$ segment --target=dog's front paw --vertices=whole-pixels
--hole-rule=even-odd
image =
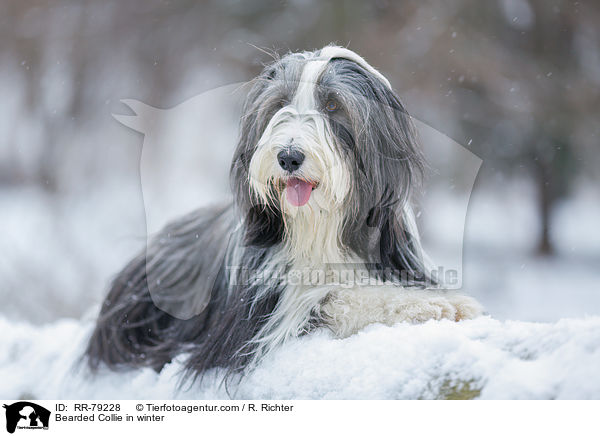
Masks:
[[[339,337],[348,337],[370,324],[381,323],[388,325],[393,325],[400,322],[421,323],[431,320],[439,320],[446,319],[457,321],[474,318],[482,314],[482,307],[477,301],[470,297],[450,292],[429,290],[407,290],[395,288],[391,288],[375,290],[345,290],[332,293],[321,308],[321,313],[329,328]]]
[[[474,318],[482,314],[482,307],[477,301],[470,297],[463,295],[448,292],[423,290],[425,291],[412,291],[408,294],[389,302],[389,307],[390,313],[386,324],[390,325],[399,322],[421,323],[432,319],[435,320],[447,319],[457,321]]]
[[[483,314],[483,306],[477,301],[473,298],[468,296],[457,294],[450,294],[448,298],[453,307],[455,312],[453,319],[456,321],[466,320],[469,319],[473,319]]]

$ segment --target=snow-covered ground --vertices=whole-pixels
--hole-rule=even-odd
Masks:
[[[417,325],[399,324],[393,327],[373,325],[356,335],[342,340],[334,339],[324,330],[288,343],[265,359],[256,370],[239,384],[228,387],[232,398],[271,399],[472,399],[600,399],[600,378],[596,375],[600,364],[600,317],[561,320],[555,323],[503,322],[483,316],[479,319],[457,323],[446,321]],[[188,389],[176,389],[182,364],[180,360],[169,365],[159,374],[147,369],[117,374],[106,371],[92,377],[78,360],[92,325],[66,319],[41,328],[0,319],[0,350],[0,398],[121,399],[230,399],[217,372],[210,373],[203,382]]]

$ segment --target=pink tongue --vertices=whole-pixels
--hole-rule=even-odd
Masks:
[[[308,201],[310,197],[313,187],[313,185],[306,181],[295,178],[292,178],[287,181],[286,191],[286,195],[287,199],[292,205],[297,207],[305,205]]]

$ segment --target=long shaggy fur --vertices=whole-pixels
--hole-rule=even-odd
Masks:
[[[385,78],[354,52],[330,45],[319,51],[289,54],[270,65],[252,83],[241,120],[240,137],[230,168],[235,203],[221,207],[196,211],[167,226],[149,244],[146,251],[131,261],[117,276],[104,303],[86,353],[91,368],[104,364],[115,369],[149,366],[159,370],[178,354],[187,353],[187,372],[194,377],[215,366],[240,374],[289,338],[299,336],[318,326],[326,326],[343,338],[372,322],[422,321],[433,318],[463,319],[475,316],[481,311],[474,300],[422,289],[435,283],[429,277],[410,205],[410,196],[424,166],[409,115]],[[310,182],[314,188],[307,204],[297,207],[290,201],[286,187],[291,177]],[[284,170],[277,157],[280,151],[299,150],[305,159],[294,172]],[[317,281],[291,280],[297,273],[319,276]]]

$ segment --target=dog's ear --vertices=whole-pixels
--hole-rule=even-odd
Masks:
[[[353,234],[349,238],[353,251],[363,259],[372,276],[384,280],[397,282],[404,286],[412,286],[425,287],[435,285],[427,268],[412,212],[408,206],[400,207],[392,198],[392,193],[388,191],[368,212],[360,227],[355,226],[350,230]]]
[[[373,100],[380,110],[369,122],[369,140],[376,149],[374,167],[375,190],[371,198],[379,199],[370,210],[367,219],[367,225],[371,230],[370,255],[375,261],[375,271],[387,280],[399,281],[402,285],[425,287],[435,284],[426,267],[424,255],[410,202],[412,194],[420,184],[424,166],[424,160],[417,143],[415,130],[409,115],[398,97],[391,88],[380,82],[373,86]]]
[[[254,81],[246,99],[240,123],[240,134],[237,146],[233,156],[230,174],[230,178],[236,206],[239,212],[246,220],[246,233],[244,237],[244,243],[249,246],[267,248],[274,245],[282,240],[284,228],[282,214],[276,201],[272,204],[263,204],[251,189],[249,166],[259,140],[271,116],[269,112],[271,105],[264,103],[268,99],[276,100],[277,95],[273,95],[269,90],[269,83],[272,79],[270,75],[271,71],[268,67],[263,74]],[[276,198],[275,192],[272,198]]]
[[[242,116],[240,120],[239,139],[232,160],[230,171],[230,181],[236,205],[244,213],[256,204],[255,197],[250,184],[250,163],[260,138],[268,123],[272,114],[268,112],[272,107],[264,102],[268,100],[277,100],[276,96],[269,92],[268,80],[263,77],[269,73],[265,72],[253,81],[245,101]]]
[[[349,59],[333,58],[328,86],[333,89],[340,100],[352,132],[354,146],[349,148],[355,156],[349,162],[353,172],[352,209],[352,216],[347,220],[344,238],[355,252],[371,265],[374,272],[387,270],[388,279],[399,279],[403,275],[402,281],[418,285],[424,284],[427,278],[417,231],[409,204],[411,194],[419,184],[425,163],[417,143],[415,130],[410,117],[398,97],[387,82],[364,66]]]

